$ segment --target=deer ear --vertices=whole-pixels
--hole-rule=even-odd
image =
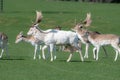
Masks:
[[[87,13],[87,17],[86,18],[83,22],[83,23],[85,27],[89,27],[90,26],[92,21],[91,18],[91,13]]]
[[[18,34],[23,35],[23,31],[22,31]]]

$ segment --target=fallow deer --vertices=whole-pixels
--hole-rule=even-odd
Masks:
[[[0,33],[0,47],[2,50],[0,56],[1,59],[4,52],[5,49],[6,51],[7,57],[8,55],[8,37],[5,33],[1,32]]]
[[[83,60],[81,49],[78,45],[78,38],[76,34],[77,33],[75,33],[71,31],[57,30],[52,29],[51,31],[47,32],[45,32],[38,27],[39,24],[42,18],[42,13],[41,12],[37,12],[37,16],[35,24],[31,27],[30,28],[27,34],[30,35],[31,35],[40,40],[43,42],[44,42],[45,45],[47,45],[50,52],[51,57],[51,61],[53,61],[53,50],[56,44],[57,45],[64,45],[69,46],[71,54],[70,52],[70,54],[68,59],[67,60],[68,63],[71,59],[73,54],[73,50],[72,50],[74,46],[77,50],[78,49],[81,59],[82,62]]]
[[[41,58],[40,53],[40,45],[42,44],[41,41],[40,41],[33,36],[25,36],[24,37],[23,32],[20,32],[16,37],[16,41],[15,42],[16,44],[22,41],[24,41],[33,45],[34,46],[35,46],[34,52],[34,56],[33,59],[36,59],[36,54],[38,51],[39,55],[39,60]],[[44,56],[44,55],[43,54],[43,56]]]
[[[120,41],[120,36],[113,34],[98,34],[87,31],[85,36],[87,37],[90,42],[94,47],[93,50],[94,57],[97,61],[98,60],[98,56],[99,52],[101,46],[110,45],[111,45],[116,52],[116,54],[114,60],[115,62],[117,59],[119,53],[120,55],[120,47],[119,49]],[[95,54],[96,54],[96,55],[95,56]]]
[[[87,16],[86,19],[83,22],[76,25],[72,30],[74,30],[78,36],[82,43],[86,45],[86,48],[85,48],[85,55],[84,55],[84,58],[88,58],[88,49],[89,49],[89,46],[92,43],[87,39],[87,37],[85,37],[87,31],[91,32],[92,33],[100,34],[99,32],[89,31],[89,30],[87,30],[87,27],[89,27],[91,23],[93,21],[91,20],[91,14],[90,13],[87,13]],[[107,56],[107,52],[106,52],[106,49],[104,47],[102,47],[105,53],[105,55]],[[85,29],[84,29],[85,28]],[[95,55],[94,56],[95,56]],[[95,58],[95,57],[94,57]]]

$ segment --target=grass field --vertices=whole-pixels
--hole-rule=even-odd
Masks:
[[[30,25],[33,24],[30,22],[35,20],[35,11],[37,10],[41,10],[43,14],[43,20],[40,25],[40,26],[43,30],[51,28],[53,28],[58,25],[62,26],[63,31],[64,30],[70,30],[75,24],[75,19],[79,22],[85,18],[87,12],[91,12],[93,21],[91,26],[89,29],[94,31],[98,31],[102,33],[111,33],[115,34],[120,35],[120,4],[105,4],[91,3],[69,2],[60,2],[56,1],[56,2],[49,0],[4,0],[4,12],[0,14],[0,32],[4,32],[8,35],[9,39],[9,49],[10,59],[7,59],[5,53],[2,59],[0,59],[0,80],[119,80],[120,78],[120,55],[115,63],[114,61],[115,53],[110,46],[106,47],[109,56],[108,57],[104,57],[104,53],[102,49],[100,50],[99,59],[98,61],[93,60],[92,53],[92,46],[90,46],[89,54],[89,58],[84,60],[86,61],[81,63],[78,53],[75,53],[71,61],[72,62],[67,63],[66,60],[68,57],[69,53],[65,52],[57,52],[57,58],[54,62],[50,62],[50,60],[49,59],[45,61],[41,59],[41,60],[35,59],[37,60],[33,60],[33,53],[34,47],[33,47],[29,44],[22,42],[24,43],[15,44],[15,39],[17,34],[21,31],[23,31],[25,35],[28,30]],[[85,46],[83,44],[83,54],[84,52],[84,48]]]

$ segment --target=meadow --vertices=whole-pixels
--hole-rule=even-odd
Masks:
[[[40,24],[40,28],[44,30],[51,28],[53,28],[58,25],[62,27],[63,30],[71,30],[71,29],[75,24],[75,19],[78,24],[81,20],[84,20],[86,16],[86,13],[90,12],[92,15],[92,22],[91,26],[88,30],[98,31],[102,33],[111,33],[115,34],[120,35],[120,4],[107,4],[93,3],[71,2],[63,2],[48,0],[4,0],[4,10],[0,15],[0,32],[4,32],[8,35],[9,39],[9,51],[10,59],[7,59],[6,55],[4,54],[2,59],[0,59],[0,80],[119,80],[120,78],[120,55],[115,63],[114,60],[115,54],[114,50],[110,47],[106,45],[106,49],[108,53],[108,57],[105,57],[105,55],[102,49],[100,50],[99,59],[98,61],[93,60],[92,51],[93,46],[90,46],[89,54],[89,58],[82,62],[81,61],[78,53],[75,53],[73,57],[72,58],[71,62],[67,63],[66,61],[68,57],[69,53],[65,52],[57,51],[57,58],[54,62],[50,62],[50,61],[49,57],[47,60],[40,59],[33,60],[33,55],[34,47],[27,43],[23,42],[19,43],[20,44],[15,44],[15,39],[17,34],[21,31],[23,31],[25,36],[32,23],[32,20],[34,23],[36,12],[35,14],[35,10],[42,11],[43,15],[43,19],[41,23]],[[82,51],[84,55],[84,45],[82,45]]]

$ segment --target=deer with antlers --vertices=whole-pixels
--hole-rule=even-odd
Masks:
[[[0,57],[1,59],[4,52],[5,49],[6,51],[7,57],[8,55],[8,37],[5,33],[1,32],[0,33],[0,48],[2,49]]]
[[[90,30],[83,29],[83,27],[89,27],[90,23],[91,23],[90,18],[89,16],[86,20],[87,21],[83,23],[85,24],[78,24],[75,28],[74,26],[74,31],[75,29],[78,35],[80,37],[78,38],[85,37],[87,41],[91,43],[94,47],[93,50],[94,59],[98,60],[98,56],[100,48],[101,47],[107,45],[111,45],[114,49],[116,52],[115,58],[114,61],[116,61],[119,53],[120,53],[120,48],[119,47],[120,41],[120,37],[116,35],[112,34],[100,34],[96,32],[88,31]]]
[[[50,53],[51,58],[50,61],[53,61],[54,60],[53,56],[53,52],[55,45],[62,45],[69,46],[70,52],[70,54],[67,60],[68,63],[71,59],[73,54],[73,48],[74,46],[77,50],[78,49],[81,59],[81,61],[84,61],[84,58],[83,60],[81,49],[78,45],[78,38],[76,34],[77,33],[71,32],[73,31],[68,31],[60,30],[50,29],[50,30],[46,32],[46,31],[40,29],[38,26],[41,21],[42,17],[42,13],[40,12],[36,12],[37,14],[36,21],[32,26],[32,28],[31,26],[27,34],[30,35],[31,35],[43,42],[44,42],[44,44],[48,46],[48,49]]]
[[[76,25],[72,30],[76,32],[78,36],[82,43],[86,45],[84,58],[88,58],[88,53],[89,45],[91,44],[89,40],[84,36],[88,30],[87,29],[88,25],[89,27],[92,21],[91,18],[91,13],[87,13],[87,15],[86,19],[82,22]],[[105,48],[103,47],[102,47],[104,51],[106,56],[107,56],[107,53]],[[92,33],[101,34],[98,32],[88,31]],[[85,28],[85,29],[84,30],[84,28]]]

